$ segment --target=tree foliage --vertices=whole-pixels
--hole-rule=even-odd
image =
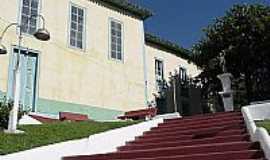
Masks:
[[[226,65],[228,72],[232,73],[234,77],[234,86],[238,91],[242,89],[245,92],[236,92],[244,95],[237,95],[240,99],[245,100],[245,103],[256,100],[262,100],[270,98],[270,7],[262,4],[255,4],[251,5],[234,5],[223,17],[216,19],[214,23],[210,25],[204,30],[205,35],[193,48],[193,59],[203,70],[202,74],[199,76],[204,86],[205,95],[217,95],[217,91],[221,91],[220,81],[215,77],[222,72],[219,62],[220,60],[219,53],[223,51],[226,53],[225,60],[226,58]]]

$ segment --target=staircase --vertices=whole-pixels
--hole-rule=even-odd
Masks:
[[[62,158],[65,160],[137,160],[260,160],[265,159],[264,154],[260,147],[259,143],[254,143],[249,140],[249,136],[246,129],[243,118],[240,112],[227,112],[225,113],[221,113],[195,116],[184,118],[170,119],[146,132],[141,137],[136,137],[135,141],[127,142],[125,146],[119,147],[117,152],[104,154],[68,157]]]

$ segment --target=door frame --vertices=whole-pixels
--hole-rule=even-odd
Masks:
[[[35,85],[34,102],[32,108],[31,107],[31,112],[36,112],[37,108],[37,103],[39,95],[39,86],[40,68],[40,64],[41,52],[39,50],[31,49],[27,47],[22,47],[21,45],[21,50],[28,50],[26,51],[31,52],[37,55],[36,57],[37,57],[36,69],[35,84]],[[19,49],[19,46],[17,45],[11,45],[11,52],[9,53],[13,54],[9,56],[10,61],[8,62],[11,63],[12,63],[12,58],[14,58],[13,53],[14,55],[14,49]],[[9,64],[9,67],[11,67],[11,64]],[[13,73],[9,73],[7,74],[11,74]]]

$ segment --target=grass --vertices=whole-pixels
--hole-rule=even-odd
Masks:
[[[264,121],[260,121],[256,122],[256,125],[259,127],[264,127],[270,134],[270,120],[266,120]]]
[[[63,122],[59,123],[48,124],[38,125],[34,125],[20,126],[19,129],[25,131],[25,134],[15,135],[5,134],[0,131],[0,155],[3,155],[30,149],[37,147],[65,141],[70,140],[74,140],[84,138],[94,134],[106,131],[113,129],[122,127],[134,124],[139,122],[76,122],[78,123],[70,122]]]

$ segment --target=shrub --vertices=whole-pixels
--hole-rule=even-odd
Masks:
[[[3,129],[8,127],[9,114],[12,108],[13,104],[13,102],[11,101],[7,101],[5,98],[4,101],[1,102],[0,100],[0,130],[1,128]],[[18,120],[22,118],[21,117],[26,113],[20,109],[19,108],[18,116]]]

